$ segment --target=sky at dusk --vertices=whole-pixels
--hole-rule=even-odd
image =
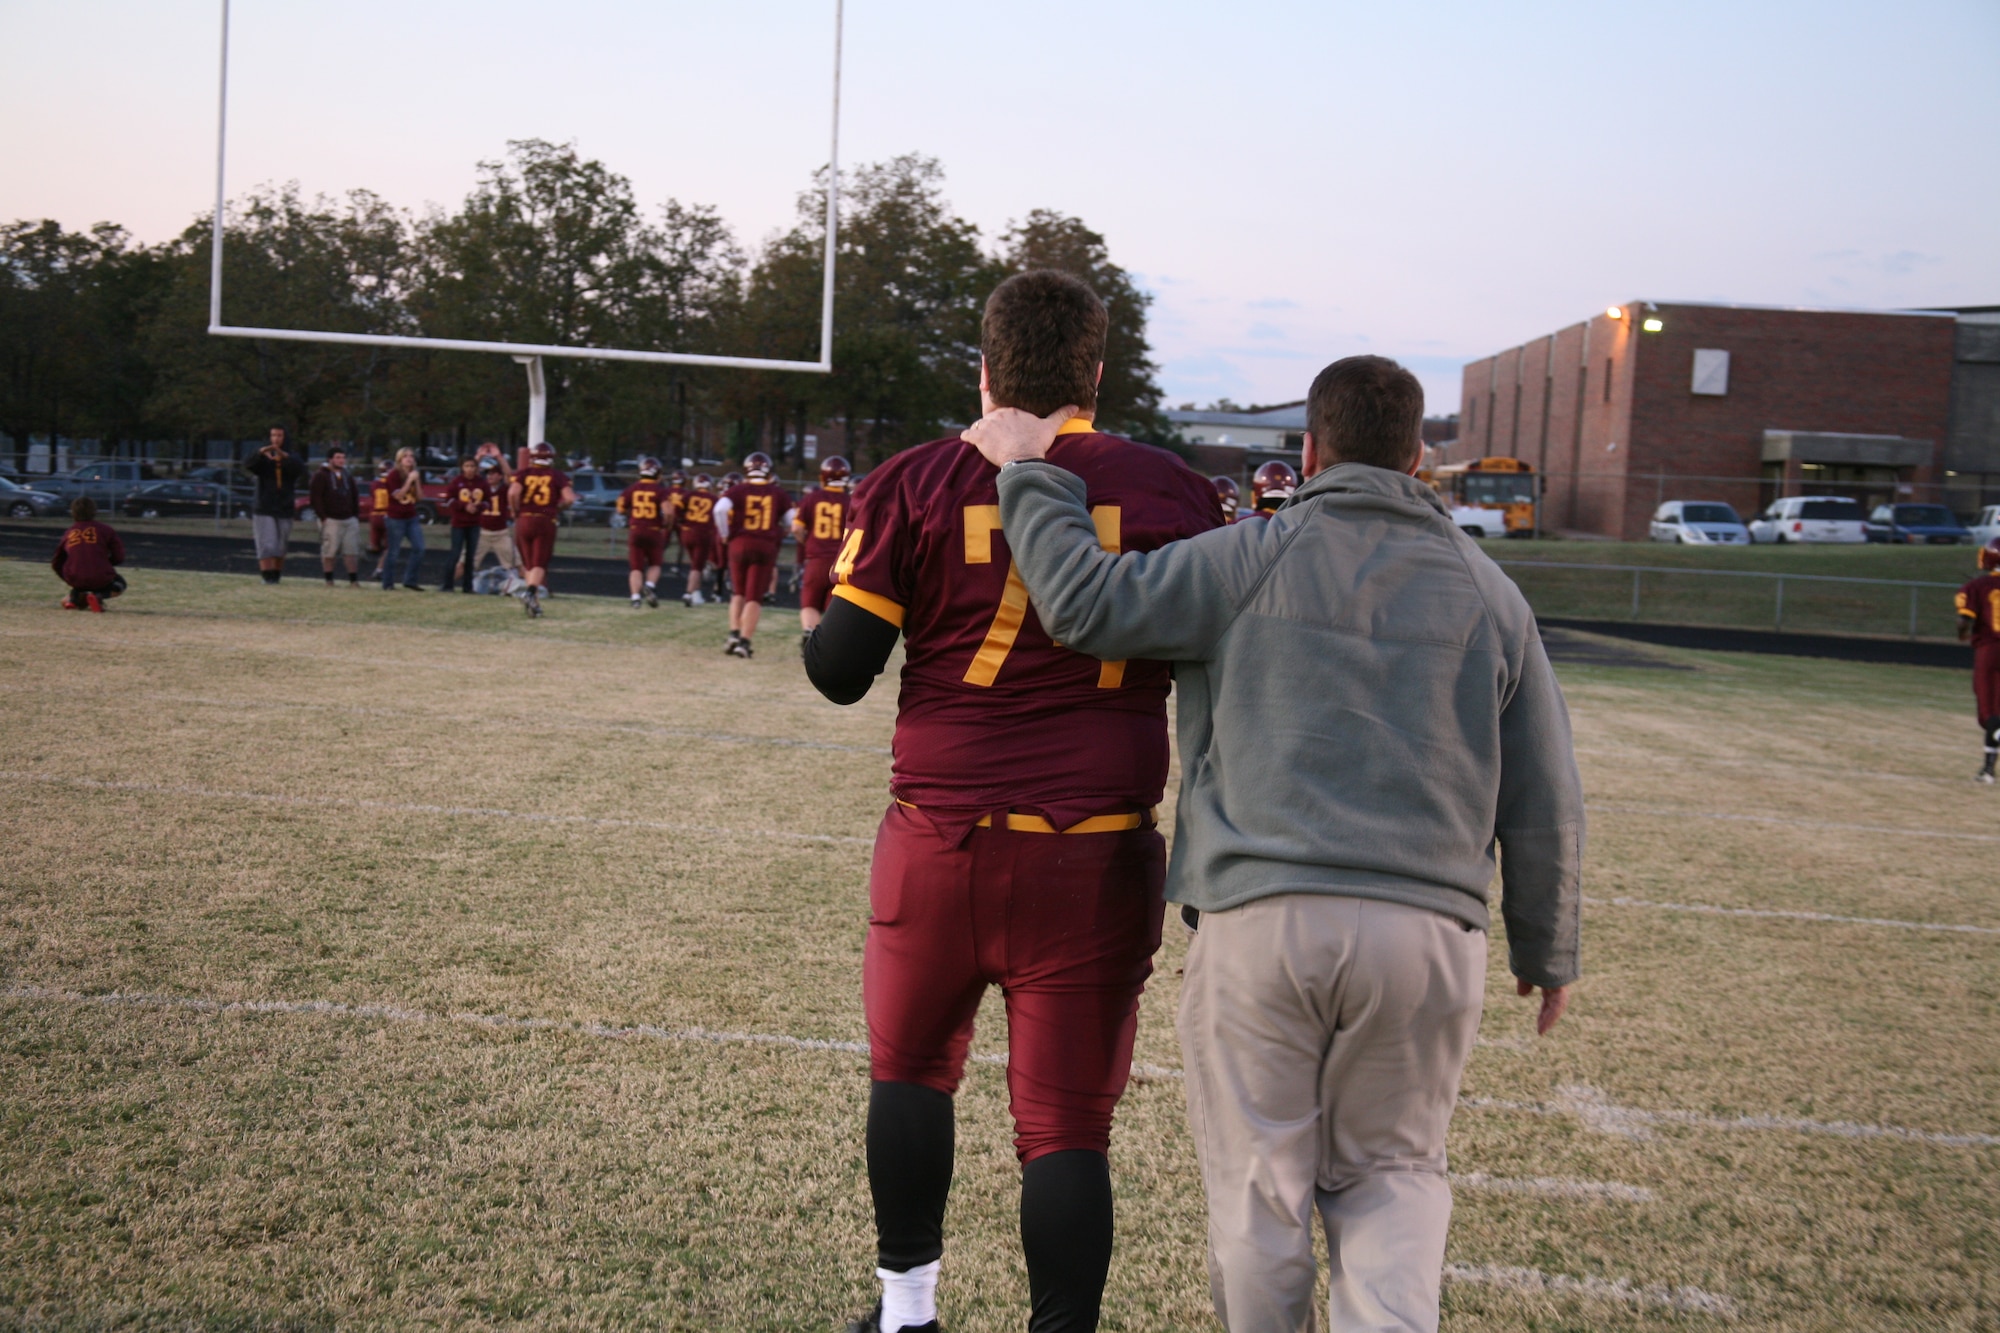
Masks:
[[[1081,216],[1156,298],[1150,327],[1169,403],[1295,401],[1324,362],[1363,350],[1395,356],[1421,374],[1435,413],[1456,410],[1460,364],[1632,298],[1880,308],[2000,303],[2000,11],[1993,0],[1632,5],[1028,0],[983,6],[848,0],[841,157],[849,165],[917,151],[944,162],[949,200],[991,239],[1036,206]],[[405,207],[454,206],[510,138],[568,140],[629,177],[648,207],[670,197],[716,205],[751,247],[791,221],[794,197],[827,156],[832,0],[568,0],[561,6],[501,0],[234,0],[229,191],[295,179],[308,194],[366,187]],[[212,203],[214,184],[218,0],[0,0],[0,219],[52,217],[73,228],[115,220],[144,242],[169,238]]]

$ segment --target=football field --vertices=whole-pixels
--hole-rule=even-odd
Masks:
[[[753,662],[723,656],[724,611],[560,596],[531,624],[512,601],[146,571],[109,615],[63,614],[46,568],[0,561],[0,664],[8,690],[0,791],[0,1326],[65,1328],[608,1327],[835,1330],[874,1299],[872,1233],[860,1138],[867,1077],[859,982],[870,840],[886,798],[894,671],[852,709],[821,702],[799,668],[795,614],[768,613]],[[1564,1023],[1539,1042],[1494,940],[1486,1015],[1451,1136],[1456,1202],[1444,1296],[1446,1329],[2000,1329],[2000,788],[1974,786],[1978,741],[1963,673],[1797,659],[1658,652],[1643,666],[1563,665],[1591,814],[1583,983]],[[1103,1324],[1124,1331],[1209,1328],[1200,1190],[1186,1127],[1172,1017],[1185,938],[1171,922],[1141,1017],[1137,1072],[1113,1134],[1119,1232]],[[940,1304],[947,1330],[1019,1329],[1026,1312],[997,995],[984,1012],[964,1090]]]

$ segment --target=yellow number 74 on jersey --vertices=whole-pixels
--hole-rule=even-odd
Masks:
[[[963,678],[966,683],[982,687],[992,686],[1016,641],[1029,604],[1028,594],[1016,564],[1011,559],[999,606],[983,642]],[[999,505],[977,505],[964,508],[964,557],[967,565],[992,563],[992,533],[1002,528]],[[1101,548],[1115,554],[1121,551],[1121,506],[1100,504],[1090,510]],[[1098,688],[1118,688],[1123,684],[1124,661],[1101,661]]]

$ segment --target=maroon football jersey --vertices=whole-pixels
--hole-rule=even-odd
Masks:
[[[75,524],[63,534],[51,563],[54,570],[73,588],[97,589],[109,584],[115,575],[114,566],[123,563],[125,553],[119,536],[109,525],[93,520]]]
[[[483,481],[476,473],[469,477],[459,473],[451,476],[446,483],[446,505],[449,515],[450,527],[465,528],[478,526],[485,503],[487,491]]]
[[[1168,665],[1150,661],[1102,662],[1056,645],[1040,624],[1000,529],[996,469],[960,439],[948,439],[910,448],[876,470],[851,502],[833,593],[903,628],[906,648],[893,750],[892,793],[950,826],[1001,810],[1035,812],[1064,829],[1096,814],[1152,807],[1162,798],[1168,763],[1165,705],[1170,685]],[[1101,544],[1112,551],[1144,551],[1221,525],[1220,505],[1209,482],[1166,451],[1094,432],[1085,421],[1072,421],[1054,444],[1048,460],[1083,478]]]
[[[485,491],[485,495],[479,515],[479,526],[486,531],[503,531],[509,527],[512,517],[509,507],[508,494],[509,481],[496,471],[482,476],[481,481]]]
[[[712,492],[689,490],[682,495],[679,525],[684,529],[713,531],[713,510],[716,497]]]
[[[775,550],[781,545],[786,529],[786,519],[794,504],[792,496],[774,483],[742,482],[728,489],[722,497],[729,501],[728,536],[732,543],[741,540]]]
[[[617,503],[618,511],[627,515],[630,527],[635,532],[651,532],[664,531],[670,508],[670,491],[664,484],[653,480],[641,480],[628,487],[621,495]]]
[[[417,500],[398,498],[409,478],[398,469],[392,469],[378,484],[378,493],[387,492],[385,517],[392,519],[406,519],[416,517],[418,513]]]
[[[1972,641],[1976,646],[2000,641],[2000,574],[1985,573],[1965,584],[1954,597],[1959,616],[1970,619],[1972,626]]]
[[[838,554],[844,529],[844,521],[849,498],[847,491],[817,487],[807,492],[799,508],[797,518],[803,525],[802,550],[805,558],[829,558]]]
[[[566,474],[548,465],[531,465],[516,473],[515,480],[521,485],[521,497],[519,503],[519,516],[555,517],[562,509],[562,493],[571,484]]]

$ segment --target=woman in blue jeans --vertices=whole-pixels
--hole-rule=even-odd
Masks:
[[[396,466],[381,482],[388,492],[385,520],[385,549],[380,570],[383,590],[393,590],[399,546],[407,542],[410,551],[401,584],[412,591],[424,591],[418,579],[420,564],[425,551],[423,529],[418,517],[418,503],[421,497],[421,477],[413,450],[406,448],[396,454]]]

